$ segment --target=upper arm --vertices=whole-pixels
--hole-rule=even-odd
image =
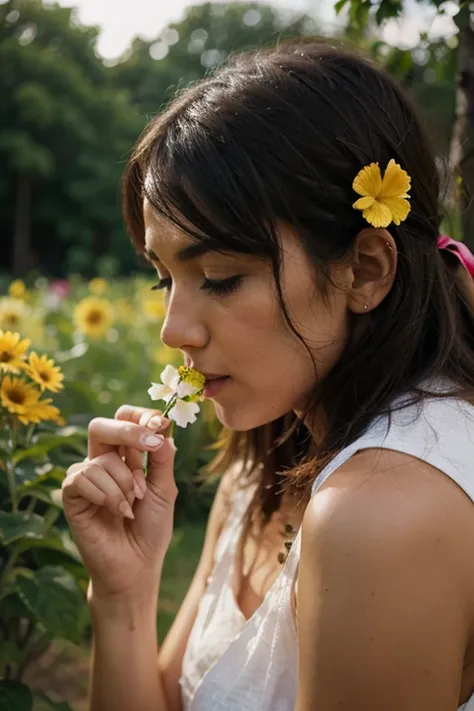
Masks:
[[[200,560],[191,584],[171,627],[160,649],[158,657],[158,665],[169,706],[172,711],[181,711],[181,699],[179,681],[181,674],[182,663],[188,639],[197,614],[199,604],[206,587],[208,577],[213,567],[216,542],[221,532],[230,509],[230,503],[235,483],[235,473],[232,469],[222,477],[212,506],[207,525],[205,538]]]
[[[468,507],[471,502],[447,477],[428,465],[403,455],[387,452],[379,457],[380,469],[374,472],[350,463],[332,476],[310,502],[303,521],[298,593],[299,663],[298,695],[295,711],[340,711],[345,708],[354,711],[438,711],[457,708],[463,660],[467,639],[469,605],[457,554],[451,507]],[[366,464],[375,454],[366,452]]]

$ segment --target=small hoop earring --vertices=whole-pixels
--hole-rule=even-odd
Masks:
[[[389,250],[393,251],[393,247],[387,240],[386,243],[385,243]]]

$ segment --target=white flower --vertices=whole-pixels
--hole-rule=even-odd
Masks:
[[[193,369],[182,366],[179,370],[168,364],[161,374],[162,383],[153,383],[148,392],[152,400],[163,399],[166,403],[163,414],[175,422],[178,426],[183,427],[196,421],[196,416],[200,409],[196,401],[199,397],[204,386],[205,380],[204,376]]]
[[[175,421],[177,425],[184,428],[188,424],[193,424],[196,420],[196,416],[200,411],[199,405],[195,402],[188,402],[178,399],[175,405],[171,409],[167,415],[171,420]]]
[[[149,388],[148,393],[152,400],[164,400],[167,404],[175,395],[180,398],[195,394],[196,390],[190,383],[180,382],[180,377],[177,369],[171,365],[167,365],[161,374],[161,379],[163,384],[156,383],[152,383],[152,387]]]

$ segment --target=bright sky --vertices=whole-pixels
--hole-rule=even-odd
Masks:
[[[57,0],[61,6],[77,7],[79,21],[85,24],[99,26],[101,30],[98,46],[100,54],[109,59],[118,58],[129,45],[134,36],[138,35],[146,39],[155,39],[169,22],[179,21],[183,17],[185,8],[193,4],[198,4],[201,0]],[[455,2],[447,2],[448,16],[444,19],[437,18],[434,22],[429,12],[424,10],[412,0],[408,0],[409,11],[403,20],[389,23],[384,32],[384,39],[395,44],[413,46],[417,44],[420,30],[431,30],[432,34],[453,34],[453,24],[449,16],[456,10]],[[333,8],[336,0],[255,0],[262,3],[270,2],[275,6],[297,13],[307,12],[321,19],[327,35],[336,24],[336,18]]]

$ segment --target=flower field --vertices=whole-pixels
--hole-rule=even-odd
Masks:
[[[152,383],[159,383],[162,373],[182,365],[179,353],[161,345],[160,331],[165,311],[161,295],[151,290],[152,282],[143,277],[109,281],[98,277],[89,282],[78,279],[49,281],[41,276],[28,286],[18,280],[5,285],[0,300],[0,657],[0,705],[15,700],[10,707],[35,710],[83,708],[87,678],[87,659],[90,634],[85,596],[87,576],[68,533],[61,503],[60,486],[68,466],[86,456],[87,424],[96,416],[111,417],[124,402],[146,407],[164,407],[162,402],[153,402],[148,392]],[[160,596],[158,630],[163,639],[189,584],[200,552],[206,515],[216,486],[201,479],[198,473],[212,457],[212,444],[219,433],[210,404],[203,402],[196,422],[187,428],[177,427],[173,433],[177,447],[176,480],[179,488],[173,541],[166,561]],[[78,663],[67,689],[58,682],[61,671]],[[197,407],[191,401],[182,405]]]

